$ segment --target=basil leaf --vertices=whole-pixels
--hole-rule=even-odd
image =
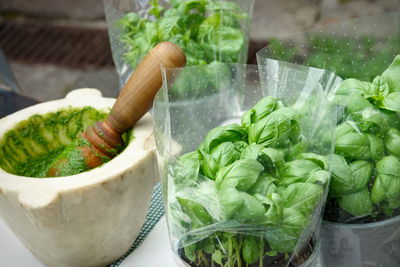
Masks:
[[[198,36],[198,41],[201,46],[204,47],[208,58],[212,58],[215,57],[215,51],[219,51],[219,56],[218,60],[225,62],[238,62],[240,53],[245,42],[244,36],[240,28],[229,26],[229,25],[224,18],[221,13],[214,13],[204,20],[199,27]]]
[[[195,151],[189,152],[180,156],[179,159],[179,161],[191,161],[189,160],[196,161],[201,161],[203,158],[200,152],[196,150]]]
[[[265,209],[263,205],[258,200],[258,199],[251,195],[244,192],[240,192],[243,201],[241,206],[237,209],[233,216],[233,218],[241,222],[246,223],[251,223],[256,224],[262,222],[264,217],[265,211]]]
[[[178,191],[175,191],[175,197],[181,199],[190,200],[197,203],[203,207],[208,213],[214,221],[221,221],[224,217],[224,213],[222,209],[218,200],[218,192],[214,181],[209,179],[202,179]]]
[[[397,208],[400,200],[400,161],[396,157],[392,156],[386,156],[376,164],[377,177],[375,181],[372,189],[372,193],[371,197],[374,204],[378,204],[380,202],[385,199],[388,201],[391,208]]]
[[[390,92],[400,92],[400,55],[397,55],[391,65],[383,72],[382,77],[388,84],[390,89]]]
[[[272,193],[265,195],[256,194],[255,197],[262,203],[266,206],[267,210],[266,214],[265,212],[265,217],[262,223],[268,225],[268,224],[275,225],[279,224],[282,220],[283,216],[283,210],[284,202],[282,198],[278,193],[272,192]]]
[[[204,159],[202,163],[202,168],[204,175],[214,180],[216,174],[219,169],[228,165],[232,163],[240,157],[240,153],[235,148],[234,144],[231,142],[224,142],[215,147],[211,150],[211,154],[206,153],[203,155]]]
[[[370,193],[367,187],[363,187],[363,189],[354,193],[347,194],[343,196],[338,200],[340,208],[344,210],[354,216],[364,216],[372,213],[373,209],[373,206],[371,200]]]
[[[328,171],[323,170],[319,170],[310,174],[310,175],[306,180],[305,182],[310,183],[315,183],[320,185],[324,185],[328,183],[331,175],[330,174]]]
[[[394,209],[396,209],[400,207],[400,198],[396,197],[398,198],[391,200],[393,199],[390,199],[388,200],[389,208]]]
[[[367,108],[374,108],[374,105],[369,102],[365,97],[359,94],[355,93],[350,95],[345,103],[346,109],[350,114],[353,114],[354,112],[358,112]]]
[[[343,81],[340,85],[336,92],[337,97],[338,96],[349,96],[355,93],[358,94],[368,94],[373,91],[372,88],[373,88],[372,84],[368,82],[364,82],[356,79],[351,78]]]
[[[190,245],[184,246],[184,250],[185,256],[186,257],[192,262],[195,262],[196,258],[196,254],[195,252],[197,247],[196,243]]]
[[[276,168],[281,165],[284,161],[284,157],[285,153],[283,151],[272,148],[264,148],[263,145],[259,145],[254,143],[252,144],[251,144],[243,150],[240,157],[243,158],[248,158],[258,160],[264,167],[269,173],[275,174],[275,168]]]
[[[336,137],[335,151],[336,153],[345,157],[350,160],[357,159],[371,159],[370,141],[367,135],[365,134],[352,132],[338,137]]]
[[[322,169],[327,170],[328,168],[328,159],[324,156],[319,155],[314,153],[303,153],[299,155],[298,155],[297,159],[302,159],[309,160],[317,164]]]
[[[262,145],[254,144],[254,143],[247,146],[247,147],[242,150],[240,157],[242,159],[247,158],[257,160],[260,152],[263,147]]]
[[[380,76],[376,76],[373,81],[372,84],[372,92],[367,93],[369,94],[364,94],[364,97],[369,98],[378,102],[378,103],[384,99],[389,93],[389,87],[386,81]]]
[[[209,238],[205,238],[207,239],[202,240],[201,245],[205,252],[209,254],[212,254],[216,248],[215,244],[213,240],[214,239]]]
[[[262,246],[262,242],[261,242],[254,237],[246,235],[245,235],[243,239],[243,241],[242,254],[243,258],[247,264],[252,264],[256,262],[260,256],[264,256],[263,255],[259,255],[261,249],[264,249],[260,246]]]
[[[349,123],[351,122],[345,122],[337,126],[335,130],[335,134],[336,138],[342,137],[350,133],[353,133],[355,131],[354,126]]]
[[[372,164],[366,161],[356,161],[348,165],[346,161],[342,156],[336,155],[332,155],[330,159],[330,166],[332,170],[332,175],[330,187],[330,194],[337,196],[341,196],[357,192],[361,190],[368,184],[372,175],[373,168]]]
[[[270,174],[275,174],[275,170],[281,166],[284,162],[284,157],[285,155],[283,151],[277,149],[271,148],[267,147],[269,148],[262,148],[259,153],[258,160]]]
[[[178,161],[174,168],[174,182],[176,187],[178,191],[183,188],[187,187],[197,182],[200,168],[201,164],[200,156],[198,152],[194,151],[181,156]]]
[[[212,256],[212,260],[218,264],[222,266],[223,263],[222,262],[223,255],[221,251],[222,250],[217,250],[213,252]]]
[[[234,180],[229,183],[233,183],[232,187],[227,185],[219,190],[218,193],[219,200],[224,212],[227,219],[231,218],[235,215],[237,210],[243,205],[244,201],[242,194],[235,188],[236,184]]]
[[[386,189],[386,199],[388,202],[390,207],[394,209],[400,207],[399,203],[400,199],[400,177],[398,176],[392,176],[383,174],[379,174],[381,175],[378,175],[378,179],[380,179],[384,189]]]
[[[191,220],[192,228],[195,229],[199,228],[212,224],[213,221],[212,218],[203,206],[191,200],[177,197],[178,201],[181,205],[184,212],[188,215]]]
[[[392,123],[398,120],[397,116],[392,116],[396,114],[387,114],[375,108],[369,107],[357,112],[352,113],[353,120],[357,122],[357,126],[365,133],[377,134],[382,135],[386,133]]]
[[[356,161],[349,164],[350,168],[352,177],[351,181],[351,185],[348,189],[348,192],[351,191],[353,192],[362,190],[365,186],[367,186],[369,182],[372,175],[373,167],[373,166],[370,162],[364,161]]]
[[[189,31],[185,34],[177,34],[172,37],[169,41],[179,46],[184,50],[186,57],[186,66],[198,65],[202,65],[207,64],[206,57],[206,53],[201,45],[195,41],[191,39],[190,40],[191,31]],[[191,94],[190,89],[187,93],[187,95],[194,95],[196,94]],[[205,69],[201,68],[200,67],[199,72],[204,70]]]
[[[303,231],[307,225],[309,221],[310,220],[299,211],[295,209],[291,208],[285,208],[283,211],[283,223],[285,226],[285,228],[293,232],[297,235],[300,236],[300,235]]]
[[[373,203],[374,204],[378,204],[386,198],[386,191],[382,182],[382,178],[378,177],[376,178],[371,191],[371,199]]]
[[[379,175],[380,174],[385,174],[395,176],[400,176],[400,162],[396,157],[392,156],[386,156],[386,157],[379,161],[376,165],[376,169]]]
[[[218,194],[219,199],[225,213],[226,219],[235,219],[243,223],[256,223],[262,221],[264,216],[265,210],[261,202],[254,197],[244,192],[241,192],[236,189],[237,184],[237,180],[228,180],[223,183],[223,186],[219,189]]]
[[[257,180],[264,169],[262,165],[257,161],[253,159],[240,159],[229,165],[218,170],[216,177],[216,182],[217,188],[223,188],[226,181],[232,180],[236,182],[236,188],[240,191],[247,191]]]
[[[380,105],[378,105],[378,107],[391,111],[400,112],[400,92],[393,92],[395,93],[391,93],[385,97]]]
[[[261,175],[258,179],[252,186],[248,191],[251,195],[259,194],[263,196],[267,196],[275,192],[276,191],[276,187],[274,183],[277,180],[273,177],[268,175]]]
[[[265,235],[266,238],[268,243],[272,250],[283,253],[287,252],[288,253],[292,252],[295,248],[298,241],[299,236],[288,228],[282,226],[274,229],[266,230]]]
[[[246,137],[246,131],[240,125],[236,124],[232,124],[230,125],[224,126],[220,126],[213,129],[209,132],[205,138],[204,142],[200,145],[199,149],[204,151],[206,153],[210,153],[213,148],[224,142],[230,141],[231,142],[244,140]]]
[[[382,158],[385,154],[385,148],[384,143],[382,139],[374,135],[369,134],[367,135],[370,143],[370,158],[374,160],[378,160]]]
[[[291,184],[300,182],[304,182],[310,175],[312,173],[321,169],[321,167],[316,163],[310,160],[306,160],[300,159],[301,160],[296,160],[289,162],[284,163],[281,167],[278,168],[278,180],[283,184]]]
[[[203,13],[206,11],[206,7],[207,1],[199,0],[184,0],[186,1],[181,1],[178,7],[178,10],[183,14],[187,13],[185,14],[191,13],[192,9],[193,10],[199,13]]]
[[[285,188],[281,194],[283,198],[285,203],[285,207],[294,209],[302,213],[303,215],[308,216],[311,214],[323,193],[323,187],[319,185],[315,184],[305,183],[296,183],[290,185],[286,188]]]
[[[181,17],[177,15],[176,16],[172,16],[164,17],[159,20],[157,24],[159,32],[160,33],[159,38],[162,40],[167,40],[171,38],[175,35],[180,33],[182,30],[183,25],[182,24]]]
[[[249,140],[248,138],[250,144],[253,143],[261,144],[265,146],[282,146],[288,143],[289,139],[292,133],[292,128],[295,127],[294,122],[298,117],[298,113],[291,108],[281,108],[274,111],[263,119],[253,124],[251,124],[248,130]]]
[[[283,107],[283,104],[275,98],[270,96],[262,99],[254,105],[251,109],[247,111],[242,115],[242,119],[241,122],[243,127],[245,128],[249,128],[251,124],[255,123],[259,121],[264,118],[277,109]]]
[[[237,141],[233,142],[233,143],[235,147],[235,149],[241,153],[242,153],[243,150],[248,147],[248,146],[247,142],[243,141]]]
[[[351,186],[352,175],[350,167],[347,163],[344,157],[339,155],[333,154],[330,158],[329,162],[332,173],[331,181],[330,186],[330,194],[331,194],[336,196],[344,194],[349,192],[348,191]]]
[[[277,256],[278,253],[276,251],[272,250],[268,251],[264,254],[271,257],[273,257]]]
[[[296,144],[291,146],[287,150],[286,156],[286,160],[290,161],[295,159],[301,154],[306,152],[309,148],[309,146],[307,142],[306,142],[303,137],[303,140]],[[331,142],[330,140],[329,138],[329,142]]]
[[[399,158],[400,158],[400,132],[399,130],[391,127],[384,139],[385,147],[388,153]]]
[[[365,134],[359,131],[356,127],[352,126],[349,122],[345,122],[340,125],[336,128],[336,135],[335,152],[340,155],[344,156],[346,159],[351,160],[364,159],[366,160],[371,159],[378,160],[383,157],[384,153],[384,145],[382,139],[374,135],[369,134]]]
[[[301,133],[301,128],[299,122],[295,120],[293,120],[292,123],[289,135],[289,138],[292,143],[295,144],[301,141],[302,140]]]

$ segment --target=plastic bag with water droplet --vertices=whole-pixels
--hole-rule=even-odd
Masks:
[[[321,212],[325,202],[330,173],[326,158],[332,151],[332,135],[336,120],[336,106],[330,105],[325,92],[333,90],[342,80],[330,72],[269,59],[264,65],[221,64],[210,72],[210,65],[187,67],[179,69],[164,69],[164,84],[156,97],[153,110],[159,167],[163,182],[166,212],[172,247],[178,263],[184,266],[212,266],[219,264],[234,266],[255,263],[267,266],[276,261],[284,266],[291,264],[314,267],[319,254]],[[179,101],[171,101],[175,94],[183,91]]]
[[[199,65],[214,62],[220,62],[245,63],[247,59],[247,53],[249,41],[249,29],[251,21],[254,0],[243,1],[239,0],[218,1],[208,0],[104,0],[105,12],[113,58],[120,80],[120,88],[125,84],[131,73],[146,53],[160,42],[167,41],[177,44],[185,51],[187,59],[187,65]]]
[[[389,171],[399,167],[397,148],[400,144],[398,103],[396,99],[398,89],[394,85],[400,75],[399,63],[400,59],[400,12],[392,12],[337,23],[281,40],[275,40],[256,55],[262,64],[272,58],[315,67],[329,69],[346,80],[337,90],[331,92],[331,96],[342,108],[338,118],[338,126],[336,132],[336,153],[331,162],[333,176],[322,228],[322,253],[326,266],[363,266],[367,265],[388,266],[397,266],[400,261],[400,234],[398,230],[400,226],[400,190],[397,171]]]

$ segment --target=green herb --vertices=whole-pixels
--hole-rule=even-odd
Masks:
[[[400,207],[400,163],[399,159],[393,156],[388,156],[380,160],[376,165],[377,176],[372,188],[371,197],[373,203],[378,204],[383,201],[387,201],[389,207],[394,209]]]
[[[330,161],[332,172],[332,178],[330,186],[330,197],[338,202],[340,208],[353,216],[363,216],[384,213],[390,216],[393,210],[400,207],[400,160],[400,138],[399,125],[400,99],[398,90],[400,89],[400,55],[395,58],[393,62],[382,74],[377,76],[370,82],[349,79],[342,82],[336,93],[336,102],[344,105],[343,122],[336,129],[336,141],[335,150],[337,155],[333,155]]]
[[[198,89],[195,84],[201,82],[206,84],[215,85],[216,68],[220,73],[224,67],[220,62],[232,63],[237,62],[243,62],[246,56],[247,42],[246,34],[242,26],[246,25],[249,15],[243,12],[238,5],[232,2],[224,1],[198,0],[180,0],[170,1],[170,8],[163,8],[157,0],[150,1],[149,18],[145,18],[136,13],[128,13],[118,21],[117,27],[121,30],[121,41],[125,46],[127,51],[123,56],[124,60],[131,66],[135,68],[142,58],[157,44],[164,41],[168,41],[177,44],[184,50],[187,60],[187,66],[209,64],[207,71],[203,71],[203,76],[194,75],[190,73],[181,76],[179,80],[171,91],[172,96],[178,98],[186,93],[195,96],[201,96],[206,95],[204,91],[205,86],[198,85]],[[191,90],[186,89],[188,83],[196,87]],[[196,76],[195,83],[191,82]]]
[[[272,257],[280,253],[285,254],[293,252],[301,235],[311,220],[314,211],[323,195],[325,185],[329,183],[328,159],[324,156],[313,153],[293,152],[292,148],[300,144],[302,140],[300,124],[302,115],[293,108],[285,107],[281,101],[272,97],[265,97],[242,116],[242,125],[233,124],[212,129],[197,150],[181,156],[171,169],[171,174],[174,184],[174,196],[169,197],[169,211],[173,227],[181,233],[190,232],[181,239],[184,256],[195,266],[244,266],[258,262],[262,266],[265,257]],[[248,232],[246,229],[259,229]],[[243,231],[236,232],[241,226]]]

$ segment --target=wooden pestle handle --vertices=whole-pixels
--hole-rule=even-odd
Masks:
[[[123,133],[132,127],[150,108],[155,96],[162,84],[161,66],[168,68],[172,68],[183,67],[186,63],[186,58],[184,53],[180,47],[172,43],[166,42],[162,42],[153,48],[143,59],[129,79],[127,83],[121,91],[107,119],[107,120],[118,132]]]

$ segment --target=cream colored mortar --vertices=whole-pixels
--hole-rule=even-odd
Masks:
[[[89,266],[103,266],[116,260],[128,250],[137,236],[144,221],[155,181],[158,174],[156,167],[155,149],[151,116],[147,113],[134,127],[135,140],[131,141],[124,151],[109,162],[95,169],[76,175],[58,178],[35,178],[23,177],[10,174],[0,169],[0,217],[31,252],[44,264],[50,266],[66,266],[70,267]],[[20,121],[27,119],[34,114],[45,114],[69,106],[76,107],[91,106],[98,109],[104,109],[112,106],[115,99],[101,97],[101,93],[94,89],[80,89],[71,92],[63,99],[39,104],[15,113],[0,120],[0,136],[13,127]]]

